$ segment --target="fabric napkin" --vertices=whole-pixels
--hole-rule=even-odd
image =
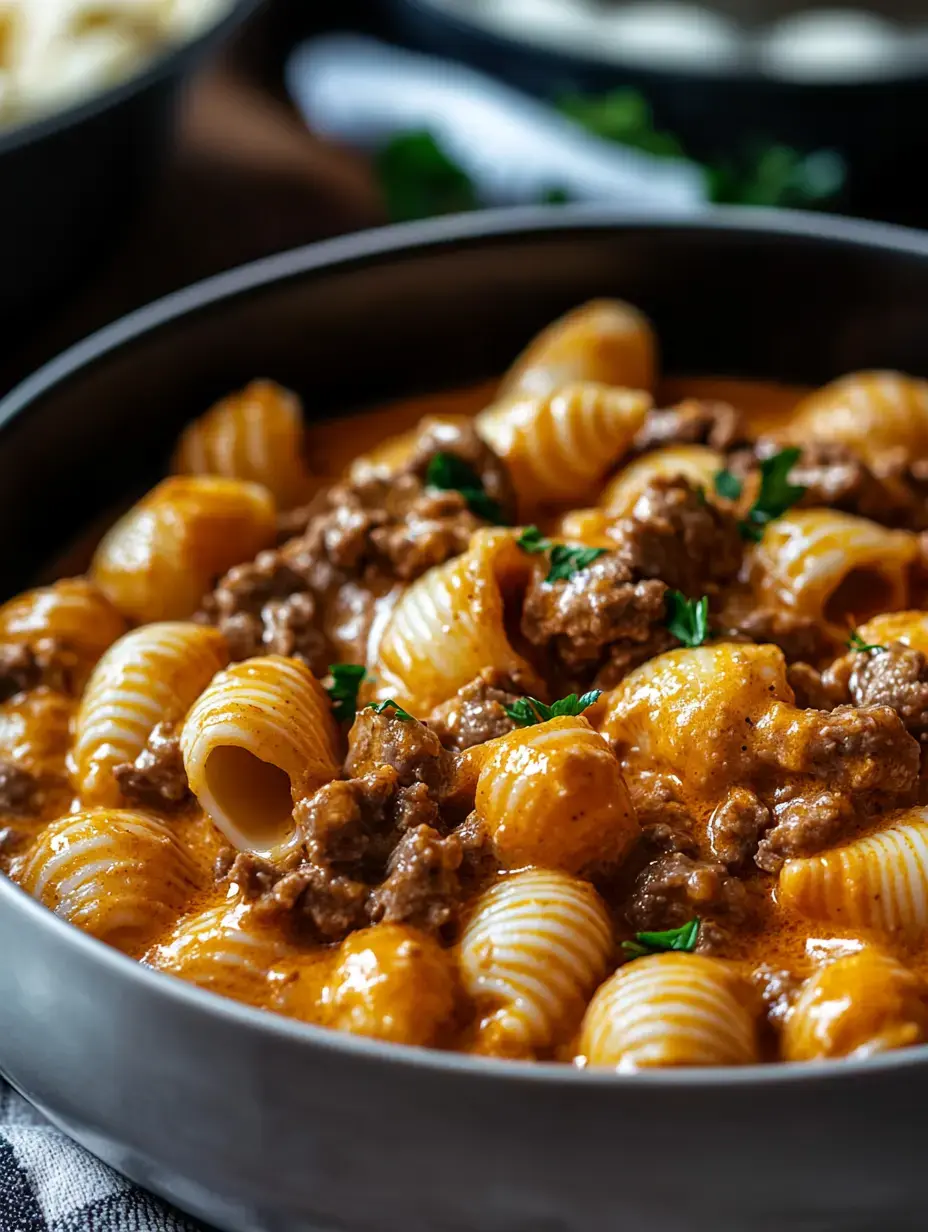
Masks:
[[[37,1111],[0,1079],[0,1232],[204,1232],[204,1226],[191,1221],[113,1171],[44,1120]]]

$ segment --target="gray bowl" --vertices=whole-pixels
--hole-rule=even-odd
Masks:
[[[618,1076],[551,1066],[524,1066],[387,1046],[306,1027],[226,1001],[139,966],[64,924],[0,876],[0,1070],[76,1140],[141,1184],[221,1228],[247,1232],[743,1232],[923,1229],[928,1202],[927,1048],[861,1062]],[[672,370],[816,381],[854,367],[883,363],[925,373],[928,331],[928,238],[893,229],[796,215],[721,212],[693,222],[630,219],[600,211],[566,210],[480,216],[369,234],[266,260],[161,301],[71,350],[0,403],[0,518],[31,528],[27,548],[4,537],[0,565],[5,591],[112,498],[146,481],[181,423],[214,396],[257,374],[272,375],[303,390],[311,414],[341,413],[364,402],[485,377],[500,370],[532,332],[567,307],[596,294],[623,294],[653,314]]]

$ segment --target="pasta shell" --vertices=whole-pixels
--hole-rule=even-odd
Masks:
[[[804,399],[796,409],[788,429],[789,436],[799,444],[815,441],[843,444],[865,459],[872,461],[888,451],[901,450],[908,459],[915,460],[928,456],[928,383],[891,371],[870,371],[851,374],[834,381]]]
[[[268,929],[256,926],[248,905],[223,903],[183,919],[165,941],[147,954],[144,959],[147,964],[214,992],[257,1005],[267,999],[269,971],[291,951],[285,940]]]
[[[708,447],[696,445],[681,445],[651,452],[623,467],[602,492],[599,504],[613,517],[629,516],[641,495],[656,482],[679,478],[685,479],[695,488],[702,488],[710,492],[714,489],[715,476],[726,466],[723,455]]]
[[[330,1028],[395,1043],[417,1046],[435,1045],[455,1024],[460,988],[452,956],[429,936],[411,927],[395,924],[382,924],[352,933],[340,946],[329,977],[321,991],[317,1021]]]
[[[229,655],[225,640],[219,630],[190,623],[172,622],[147,625],[126,635],[111,647],[95,669],[81,703],[76,722],[76,739],[74,749],[75,782],[85,804],[116,806],[122,798],[112,772],[116,764],[133,761],[143,749],[154,726],[163,720],[180,720],[219,670],[228,662]]]
[[[605,712],[601,730],[613,744],[627,777],[656,769],[674,774],[687,789],[707,800],[717,800],[753,766],[752,735],[758,723],[777,703],[792,703],[795,697],[787,681],[785,657],[775,645],[719,644],[665,652],[635,670],[604,698]],[[712,749],[712,757],[694,756],[693,749]]]
[[[199,873],[188,853],[167,826],[146,813],[100,809],[76,814],[47,826],[34,849],[10,871],[23,888],[55,913],[96,938],[128,953],[138,953],[173,924],[199,887]]]
[[[67,777],[66,756],[71,744],[71,726],[76,705],[70,698],[43,686],[13,697],[0,707],[0,752],[38,777],[49,776],[62,779]]]
[[[786,1061],[805,1061],[842,1057],[865,1057],[889,1050],[924,1042],[928,1039],[928,990],[917,975],[890,956],[873,947],[866,947],[857,953],[842,957],[827,965],[806,981],[796,1003],[787,1017],[782,1036],[782,1054]]]
[[[511,532],[487,531],[476,533],[467,553],[427,572],[409,587],[393,609],[381,638],[374,673],[378,681],[377,696],[391,699],[420,716],[452,697],[488,666],[510,675],[520,675],[535,687],[542,687],[536,675],[510,644],[504,622],[504,597],[526,584],[531,568],[530,558],[517,548]]]
[[[497,404],[480,414],[477,421],[478,432],[508,467],[522,511],[529,511],[541,505],[578,501],[592,494],[617,461],[625,454],[653,402],[647,393],[587,383],[566,386],[544,397]]]
[[[798,614],[828,622],[842,630],[874,615],[904,607],[908,599],[908,571],[917,554],[917,537],[907,532],[889,530],[867,519],[828,509],[797,510],[769,523],[749,565],[753,586],[761,604],[795,610]]]
[[[890,936],[900,936],[915,944],[928,934],[928,809],[911,809],[898,814],[893,823],[866,837],[814,856],[789,860],[780,872],[777,894],[780,903],[807,918],[829,922],[849,928],[866,928]]]
[[[724,962],[694,954],[670,952],[639,959],[624,965],[598,990],[583,1020],[579,1050],[590,1066],[630,1071],[646,1068],[739,1065],[758,1062],[757,1018],[749,986]]]
[[[591,547],[614,549],[617,542],[609,536],[607,532],[613,520],[600,508],[583,508],[569,511],[556,520],[551,536],[554,540]]]
[[[92,668],[106,649],[126,631],[126,621],[97,586],[82,577],[60,580],[53,585],[25,592],[0,607],[0,642],[32,645],[45,639],[52,639],[75,655],[73,688],[80,693]]]
[[[928,655],[928,612],[920,611],[901,611],[878,615],[858,628],[858,632],[864,643],[887,646],[896,641]]]
[[[276,536],[276,507],[266,488],[240,480],[206,476],[169,478],[163,481],[116,523],[99,545],[91,566],[92,578],[124,616],[137,623],[185,619],[192,615],[215,578],[237,563],[253,558],[259,551],[272,545]]]
[[[328,696],[307,668],[298,660],[269,656],[240,662],[218,675],[189,711],[180,737],[189,786],[207,812],[234,847],[268,854],[293,835],[292,805],[339,774],[338,735]]]
[[[507,877],[481,896],[461,940],[459,950],[463,983],[481,1014],[475,1050],[494,1055],[530,1056],[568,1038],[579,1022],[593,990],[606,972],[613,949],[612,929],[607,909],[591,885],[561,872],[530,869]]]
[[[623,301],[603,299],[589,302],[568,313],[543,330],[520,356],[504,378],[498,395],[501,400],[545,397],[569,384],[585,381],[652,391],[656,380],[657,346],[653,330],[646,317],[637,309]]]
[[[270,381],[254,381],[241,391],[224,399],[187,427],[179,441],[172,468],[177,474],[216,475],[259,483],[271,492],[281,509],[288,509],[310,498],[313,486],[303,461],[304,424],[300,402],[295,395]]]
[[[532,865],[574,873],[597,867],[618,866],[640,831],[616,757],[602,736],[595,732],[584,718],[561,717],[505,736],[496,741],[480,773],[476,793],[476,809],[491,838],[494,854],[503,867],[513,869]]]

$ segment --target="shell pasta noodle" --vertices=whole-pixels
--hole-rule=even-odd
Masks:
[[[281,509],[288,509],[311,496],[312,482],[303,462],[302,447],[304,429],[301,405],[295,395],[269,381],[254,381],[239,393],[222,400],[185,430],[175,453],[173,469],[182,474],[225,476],[260,483],[270,491]]]
[[[224,997],[307,1026],[383,1045],[458,1051],[470,1064],[569,1065],[646,1084],[643,1071],[817,1063],[846,1067],[891,1050],[928,1045],[928,434],[924,380],[900,373],[855,373],[818,390],[658,373],[656,334],[641,312],[620,300],[598,300],[571,310],[531,340],[500,380],[341,415],[319,403],[319,388],[292,392],[261,378],[217,401],[181,433],[166,477],[84,551],[89,573],[37,587],[0,604],[0,870],[61,919],[146,965],[164,997]]]
[[[291,837],[293,804],[336,776],[340,768],[336,759],[337,735],[327,696],[307,668],[295,660],[270,656],[235,665],[215,678],[188,713],[181,736],[181,748],[190,787],[211,818],[233,845],[247,850],[270,851]]]

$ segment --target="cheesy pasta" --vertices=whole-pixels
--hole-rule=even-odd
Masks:
[[[899,373],[855,373],[817,391],[663,377],[651,324],[620,300],[578,306],[532,341],[500,383],[323,422],[305,422],[299,397],[264,379],[230,394],[185,428],[166,477],[88,550],[89,574],[29,591],[0,605],[0,869],[54,913],[158,972],[295,1021],[388,1043],[616,1071],[832,1061],[928,1043],[928,511],[923,382]]]

